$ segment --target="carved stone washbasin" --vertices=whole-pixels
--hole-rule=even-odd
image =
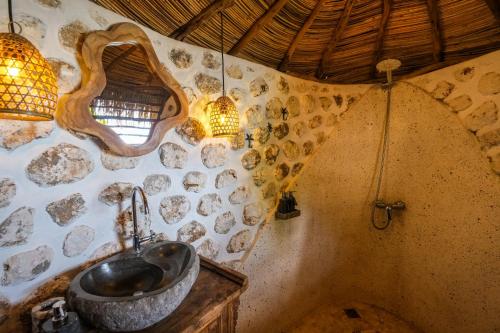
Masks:
[[[176,309],[187,295],[197,278],[199,271],[199,259],[193,247],[187,243],[166,241],[146,246],[139,255],[131,251],[118,254],[94,265],[81,272],[72,280],[68,293],[68,299],[70,306],[78,312],[79,316],[93,326],[110,331],[133,331],[143,329],[150,326],[163,319]]]

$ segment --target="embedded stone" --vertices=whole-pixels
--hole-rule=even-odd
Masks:
[[[330,108],[333,102],[331,98],[322,96],[322,97],[319,98],[320,104],[323,111],[328,111]]]
[[[297,176],[300,172],[304,166],[304,164],[299,162],[300,163],[296,163],[292,166],[291,175],[293,177]]]
[[[281,139],[287,136],[289,132],[289,127],[287,123],[282,123],[273,128],[273,132],[274,136],[278,139]]]
[[[475,72],[475,68],[473,67],[466,67],[459,69],[454,72],[454,76],[457,81],[461,82],[465,82],[470,81],[473,77]]]
[[[294,96],[290,96],[287,101],[286,103],[286,107],[289,113],[289,116],[292,118],[296,117],[300,115],[300,102],[298,98]]]
[[[131,198],[134,184],[130,183],[121,182],[117,182],[110,185],[100,192],[98,199],[102,202],[109,206],[115,205],[120,203],[130,198]]]
[[[5,247],[24,244],[27,243],[27,239],[33,232],[33,217],[34,209],[27,207],[21,207],[9,215],[0,225],[0,247]]]
[[[219,56],[215,57],[213,53],[205,51],[203,54],[202,65],[207,68],[210,69],[218,69],[221,67],[221,63],[219,60]]]
[[[0,208],[7,207],[10,203],[12,199],[16,194],[16,185],[13,180],[12,180],[8,178],[1,178],[0,181]]]
[[[126,239],[132,238],[134,233],[133,220],[133,214],[132,207],[128,206],[126,209],[119,213],[116,219],[115,230],[121,236]],[[151,227],[151,223],[150,219],[146,217],[143,205],[139,205],[136,212],[137,214],[137,218],[138,236],[143,237],[148,235]]]
[[[212,240],[210,239],[205,239],[196,249],[196,253],[199,255],[203,256],[212,260],[216,259],[219,253],[219,248],[217,244]]]
[[[277,90],[282,93],[284,94],[288,94],[290,89],[287,79],[282,76],[280,76],[280,78],[277,84]]]
[[[239,204],[247,202],[249,200],[251,193],[248,187],[246,186],[240,186],[232,192],[229,196],[229,202],[232,204]]]
[[[97,248],[92,254],[89,258],[90,261],[93,261],[99,259],[105,258],[117,253],[118,252],[122,249],[119,243],[114,242],[110,241],[105,243]]]
[[[254,185],[259,187],[263,185],[267,180],[268,178],[267,174],[265,170],[267,170],[264,168],[260,168],[253,173],[252,177],[254,184]]]
[[[252,67],[248,66],[246,68],[247,73],[248,72],[255,72],[255,71]]]
[[[185,149],[180,146],[176,144],[171,142],[163,143],[159,148],[159,152],[160,160],[163,165],[168,168],[173,168],[180,169],[184,168],[187,162],[188,158],[188,153]]]
[[[219,195],[215,193],[208,193],[210,194],[206,194],[201,197],[198,203],[197,210],[198,214],[202,215],[203,216],[208,216],[216,212],[222,208],[222,201]]]
[[[252,203],[245,206],[243,210],[243,222],[245,225],[252,226],[256,225],[262,222],[262,219],[264,212],[262,205],[259,203]]]
[[[466,128],[473,132],[474,132],[485,126],[490,125],[496,122],[498,118],[497,116],[498,112],[497,104],[490,100],[485,102],[465,117],[463,121]]]
[[[211,94],[220,93],[222,88],[222,86],[221,82],[218,78],[205,74],[201,73],[197,73],[195,77],[195,83],[198,89],[199,89],[201,93],[210,95]]]
[[[500,175],[500,152],[499,152],[494,155],[489,157],[492,169],[496,174]]]
[[[140,162],[139,158],[135,157],[131,157],[115,155],[110,151],[101,151],[101,161],[104,168],[108,169],[113,171],[123,169],[132,169],[136,167]]]
[[[187,50],[183,49],[173,48],[169,53],[169,57],[171,61],[172,61],[177,68],[184,69],[191,67],[193,60],[192,56]]]
[[[77,256],[84,252],[87,249],[94,239],[95,235],[95,230],[88,226],[82,225],[76,227],[66,235],[63,245],[63,254],[67,257],[72,257]]]
[[[342,106],[343,102],[343,98],[340,94],[338,95],[334,95],[333,98],[338,108],[340,108]]]
[[[314,143],[311,141],[309,140],[303,143],[303,154],[306,156],[311,155],[314,150]]]
[[[265,119],[262,111],[262,107],[259,105],[254,105],[252,106],[246,110],[245,114],[247,119],[247,128],[252,129],[256,128],[262,125],[265,121]]]
[[[497,129],[488,131],[482,133],[480,132],[476,133],[477,136],[479,140],[483,147],[488,147],[493,146],[500,145],[500,128]]]
[[[236,223],[236,219],[232,212],[228,211],[223,213],[218,216],[217,217],[215,221],[214,228],[215,232],[219,234],[227,234],[230,230]]]
[[[300,148],[294,141],[288,140],[283,144],[283,152],[286,157],[291,160],[294,160],[298,158],[300,154]]]
[[[249,250],[252,244],[252,235],[250,231],[251,230],[243,230],[232,236],[226,248],[227,252],[230,253],[236,253],[244,251]]]
[[[223,166],[227,158],[226,153],[226,148],[224,144],[207,144],[202,148],[201,153],[201,158],[204,165],[208,168],[214,168],[218,167]]]
[[[479,80],[478,85],[478,89],[481,94],[486,95],[491,95],[500,93],[500,73],[492,72],[491,72],[484,74]]]
[[[289,166],[285,163],[281,163],[275,167],[275,178],[279,181],[283,179],[288,175],[290,170]]]
[[[230,78],[237,79],[239,79],[238,80],[243,78],[243,73],[239,65],[238,65],[232,64],[234,65],[227,66],[225,70],[227,74]]]
[[[270,138],[270,132],[267,126],[260,126],[262,127],[255,128],[253,132],[253,136],[256,142],[261,145],[265,144]]]
[[[314,97],[310,95],[305,95],[301,97],[302,101],[303,109],[304,109],[306,113],[312,113],[316,111],[316,101]]]
[[[204,127],[202,123],[196,119],[189,117],[184,123],[176,127],[176,131],[179,136],[187,143],[192,145],[196,145],[200,143],[206,136],[206,132]]]
[[[52,220],[59,225],[62,226],[68,225],[81,216],[87,211],[87,207],[85,205],[85,201],[80,193],[76,193],[57,201],[48,204],[46,208],[47,213],[51,216]]]
[[[79,86],[81,78],[81,74],[80,69],[68,63],[58,59],[52,58],[48,58],[47,60],[51,67],[54,73],[57,78],[58,88],[58,93],[60,94],[69,93],[75,90]]]
[[[48,137],[52,133],[54,126],[54,122],[48,121],[33,122],[29,121],[13,120],[6,120],[0,119],[0,146],[8,150],[13,150],[20,146],[27,144],[36,139]]]
[[[206,183],[207,179],[207,175],[203,173],[195,171],[191,171],[193,172],[189,172],[184,176],[183,180],[183,184],[184,188],[187,192],[199,192],[205,188]]]
[[[354,103],[360,99],[360,95],[358,94],[354,95],[348,95],[347,98],[347,108],[350,108]]]
[[[238,88],[231,88],[229,91],[229,96],[235,101],[233,102],[238,102],[244,98],[246,94],[245,93],[242,89]]]
[[[255,168],[260,162],[261,160],[261,156],[259,152],[258,151],[254,149],[250,149],[242,156],[241,160],[243,168],[247,170],[251,170]]]
[[[101,15],[101,11],[98,9],[90,9],[89,12],[90,16],[100,27],[104,28],[108,27],[109,23],[109,22],[105,17]]]
[[[56,8],[60,6],[61,4],[61,0],[37,0],[37,2],[44,6],[52,8]]]
[[[325,124],[327,127],[331,127],[335,125],[338,122],[337,115],[333,114],[331,114],[327,116]]]
[[[322,122],[322,118],[319,114],[308,120],[308,126],[310,129],[314,129],[320,126],[321,126]]]
[[[268,182],[262,189],[262,195],[263,199],[265,199],[274,198],[276,194],[277,188],[275,183],[273,182]]]
[[[468,108],[472,105],[472,101],[470,97],[470,96],[464,94],[450,100],[447,103],[455,113],[456,112],[462,111]]]
[[[316,138],[316,143],[319,145],[324,144],[322,143],[326,142],[327,138],[326,134],[323,132],[319,132],[314,134]]]
[[[163,198],[160,204],[159,211],[164,220],[168,224],[173,224],[177,223],[183,219],[191,209],[191,204],[187,197],[180,195],[176,195]]]
[[[257,97],[267,93],[269,89],[269,87],[265,80],[261,77],[259,77],[249,83],[249,90],[251,94],[253,97]]]
[[[435,98],[439,100],[442,100],[449,96],[453,91],[455,87],[455,85],[449,82],[445,81],[440,81],[432,92],[431,95]]]
[[[16,32],[21,33],[20,29],[22,30],[22,36],[26,38],[38,48],[43,48],[47,32],[47,25],[40,18],[23,13],[14,9],[14,21],[20,25],[19,28],[15,23],[15,28]],[[8,23],[8,15],[2,15],[2,19],[0,21],[0,25],[6,27]],[[7,11],[5,8],[5,14]]]
[[[280,149],[278,145],[274,144],[271,144],[265,148],[264,152],[265,158],[265,162],[267,165],[271,165],[275,163],[280,152]]]
[[[299,137],[302,137],[307,131],[307,127],[304,121],[300,121],[295,124],[294,123],[293,129],[294,133]]]
[[[206,229],[203,225],[196,221],[193,221],[189,223],[180,228],[177,232],[177,241],[181,241],[184,242],[191,243],[203,237],[206,233]]]
[[[4,271],[1,282],[1,285],[5,286],[10,285],[17,285],[22,282],[30,281],[36,278],[50,267],[53,257],[53,250],[49,247],[44,245],[38,247],[35,249],[19,253],[10,257],[3,263]]]
[[[277,97],[272,97],[266,104],[266,117],[269,119],[280,119],[281,115],[281,109],[283,108],[283,104],[281,100]]]
[[[235,184],[237,181],[237,174],[236,170],[232,169],[227,169],[221,172],[216,176],[215,185],[216,188],[219,189]]]
[[[166,192],[170,188],[171,184],[171,180],[169,176],[164,174],[153,174],[146,177],[143,182],[143,187],[145,192],[149,195],[153,195],[157,194],[161,192]]]
[[[26,172],[29,179],[42,187],[54,186],[60,184],[67,184],[76,182],[84,178],[94,170],[94,164],[89,153],[85,150],[70,144],[62,143],[54,147],[48,149],[30,162],[26,169]]]
[[[229,139],[230,146],[232,150],[237,150],[242,149],[245,145],[245,131],[242,129],[240,129],[237,135]]]
[[[75,52],[81,37],[90,30],[85,24],[78,20],[74,21],[61,27],[58,34],[59,38],[59,41],[64,48],[72,52]]]
[[[197,96],[193,89],[190,87],[185,87],[187,86],[181,88],[183,89],[183,90],[186,95],[187,99],[188,99],[188,103],[191,104],[197,99]]]

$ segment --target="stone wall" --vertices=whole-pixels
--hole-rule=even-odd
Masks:
[[[304,315],[326,303],[341,305],[354,301],[371,303],[391,311],[426,333],[468,332],[495,332],[500,330],[500,296],[498,248],[500,241],[500,180],[498,166],[498,141],[483,141],[481,134],[492,139],[500,127],[496,112],[477,112],[487,105],[494,109],[500,104],[500,94],[484,87],[500,87],[493,80],[500,71],[500,51],[488,55],[397,84],[393,92],[389,151],[386,163],[382,195],[387,201],[404,200],[408,206],[404,212],[396,212],[393,224],[386,231],[378,231],[370,225],[370,208],[374,198],[374,173],[386,104],[386,94],[378,87],[371,87],[350,110],[342,115],[326,143],[309,162],[294,188],[302,215],[290,221],[274,221],[266,225],[251,255],[241,268],[253,282],[242,298],[238,332],[284,332]],[[465,105],[457,108],[457,99],[471,100]],[[464,79],[460,73],[467,73],[468,79]]]
[[[189,119],[179,127],[168,132],[156,151],[138,158],[118,157],[107,151],[102,144],[91,138],[63,130],[54,122],[39,123],[0,120],[0,231],[0,250],[3,266],[1,274],[1,313],[2,331],[16,330],[19,313],[50,294],[63,291],[74,270],[92,261],[115,252],[130,244],[131,228],[130,196],[133,185],[143,185],[149,197],[151,220],[142,219],[140,231],[148,234],[150,227],[163,239],[182,240],[192,243],[200,254],[235,267],[248,256],[260,229],[272,212],[278,192],[289,185],[299,174],[305,163],[326,140],[338,117],[364,93],[368,86],[337,86],[323,85],[290,77],[271,69],[232,57],[227,58],[226,78],[228,95],[235,101],[240,113],[242,132],[235,140],[209,138],[207,105],[219,96],[221,87],[219,53],[172,40],[146,29],[160,60],[184,88],[190,102]],[[30,39],[51,62],[57,74],[61,95],[78,87],[80,75],[75,48],[79,45],[81,34],[127,20],[84,0],[58,1],[29,0],[15,3],[14,11],[26,37]],[[245,132],[254,134],[253,148],[249,150],[244,139]],[[287,107],[290,116],[285,122],[281,116],[282,107]],[[5,3],[0,3],[0,13],[7,13]],[[267,130],[269,123],[273,127],[272,134]],[[5,23],[7,17],[0,17],[0,23]]]

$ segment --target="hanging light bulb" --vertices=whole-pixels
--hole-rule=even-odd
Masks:
[[[57,105],[57,82],[54,74],[49,64],[32,43],[14,31],[14,23],[12,17],[12,2],[8,0],[9,16],[9,33],[0,33],[0,118],[24,120],[52,120]]]
[[[230,98],[225,95],[224,65],[223,30],[223,13],[221,10],[221,40],[222,70],[222,89],[223,95],[220,97],[213,103],[210,115],[210,124],[212,131],[212,135],[215,137],[223,137],[234,136],[239,133],[239,115],[233,102]]]

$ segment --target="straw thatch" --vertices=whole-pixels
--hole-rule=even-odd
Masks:
[[[225,14],[225,52],[275,68],[293,75],[330,82],[353,83],[379,80],[382,76],[376,73],[375,66],[378,61],[385,58],[399,58],[404,65],[397,71],[399,76],[423,72],[459,62],[500,48],[500,1],[496,0],[147,0],[92,0],[98,4],[163,34],[193,44],[219,50],[220,20],[217,14],[222,9]]]

